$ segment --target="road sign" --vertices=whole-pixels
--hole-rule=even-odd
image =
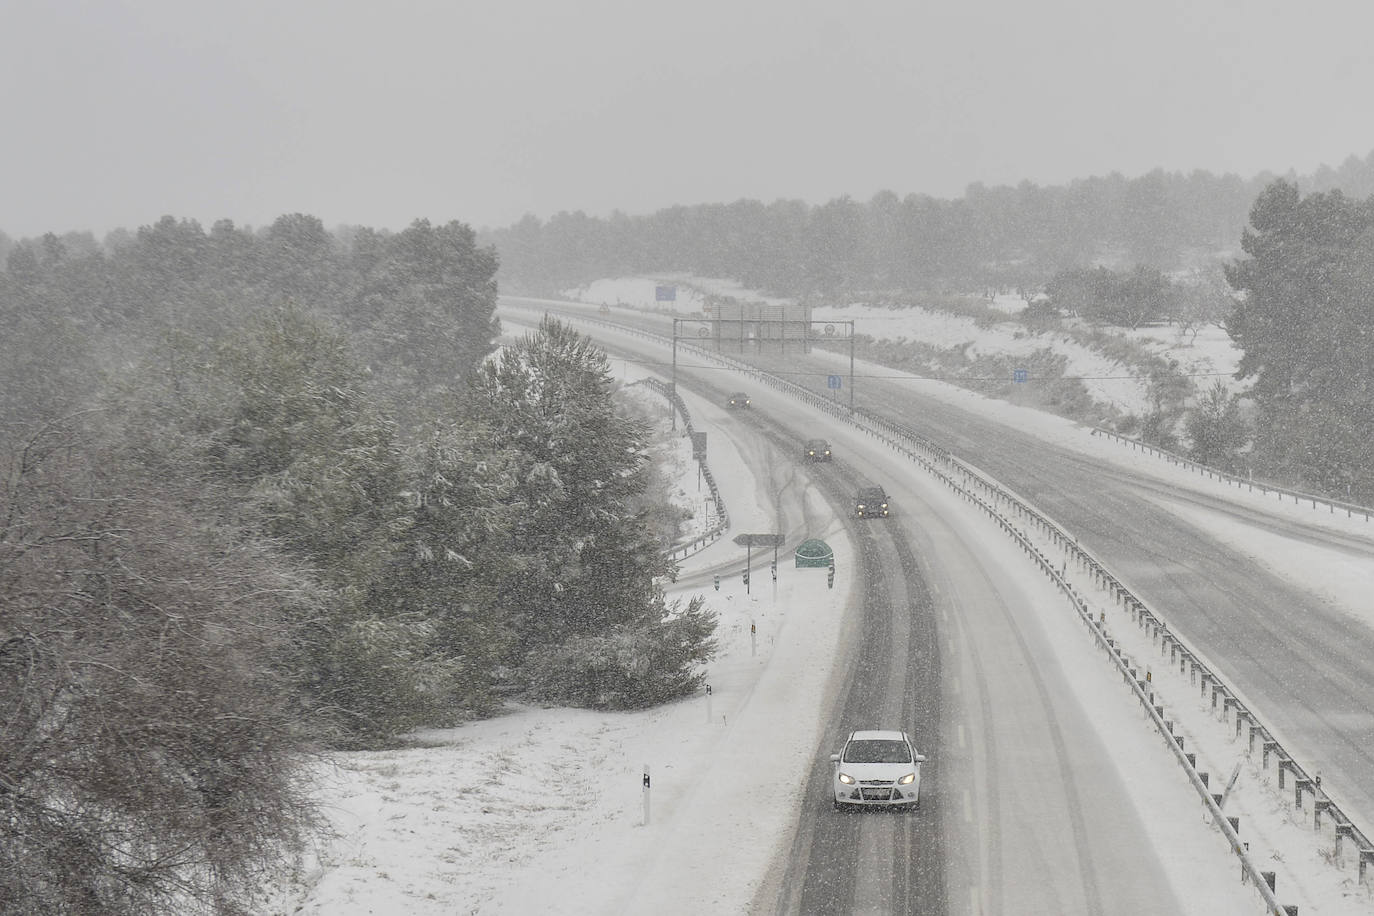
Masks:
[[[736,536],[733,540],[738,546],[755,547],[780,547],[785,541],[785,536],[781,534],[742,534]]]
[[[830,389],[840,389],[842,386],[842,377],[838,375],[828,375],[827,380],[827,387]]]
[[[668,285],[658,285],[655,289],[655,295],[656,301],[676,301],[676,286]]]
[[[1013,383],[1026,383],[1028,380],[1028,370],[1023,368],[1018,368],[1013,370]]]

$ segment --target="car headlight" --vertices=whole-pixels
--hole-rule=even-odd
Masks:
[[[914,782],[917,773],[913,772],[904,776],[898,780],[898,784],[903,785],[908,785]]]
[[[850,785],[854,784],[855,780],[847,774],[841,772],[838,775],[838,780],[843,784]]]

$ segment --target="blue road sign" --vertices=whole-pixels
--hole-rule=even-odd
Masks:
[[[842,386],[842,376],[836,375],[829,375],[827,379],[827,385],[829,389],[840,389]]]
[[[655,295],[656,301],[676,301],[676,286],[670,285],[657,285],[655,291]]]
[[[1028,370],[1023,368],[1013,369],[1013,383],[1026,383],[1028,380]]]

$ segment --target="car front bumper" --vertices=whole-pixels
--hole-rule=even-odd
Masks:
[[[835,784],[834,789],[835,803],[861,806],[887,807],[915,805],[919,803],[919,782],[906,786],[901,786],[894,783],[886,782],[863,782],[853,785]]]

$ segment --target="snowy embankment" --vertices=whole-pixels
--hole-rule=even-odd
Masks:
[[[716,912],[743,912],[779,840],[790,833],[798,812],[790,806],[757,803],[779,785],[801,785],[819,736],[817,722],[801,722],[779,710],[820,709],[836,648],[846,591],[824,589],[824,569],[746,590],[736,575],[705,596],[718,615],[721,652],[708,671],[713,694],[634,714],[522,707],[494,720],[413,735],[413,746],[397,750],[339,754],[321,775],[320,793],[336,834],[320,843],[301,883],[280,887],[272,913],[419,914],[547,912],[555,899],[559,913],[682,912],[672,902],[695,898]],[[710,445],[719,485],[737,531],[771,531],[771,515],[756,501],[757,487],[727,438],[717,436]],[[680,485],[678,500],[706,519],[689,440],[678,437],[671,457]],[[682,565],[686,574],[739,552],[726,540],[707,548]],[[652,775],[650,822],[646,827],[641,781],[646,764]],[[848,548],[839,530],[826,534],[839,550]],[[686,600],[695,590],[670,595]]]

